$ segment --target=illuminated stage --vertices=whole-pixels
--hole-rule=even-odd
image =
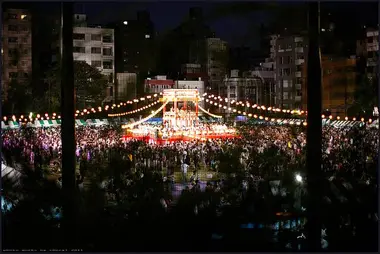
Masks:
[[[132,124],[121,126],[126,130],[123,139],[125,140],[136,139],[155,143],[198,140],[203,141],[211,139],[228,138],[236,137],[235,129],[226,126],[221,124],[205,124],[199,122],[198,110],[200,109],[205,113],[217,118],[222,118],[208,112],[199,106],[200,97],[197,89],[165,89],[161,101],[163,104],[160,108],[147,117],[139,121]],[[151,118],[161,111],[163,111],[162,126],[153,126],[145,123]]]

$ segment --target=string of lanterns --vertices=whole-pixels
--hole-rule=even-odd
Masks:
[[[208,99],[210,99],[221,102],[223,101],[226,103],[230,103],[231,105],[235,104],[236,106],[240,106],[254,109],[271,111],[275,112],[279,112],[291,114],[295,114],[300,115],[307,114],[307,111],[300,110],[296,109],[291,110],[289,109],[283,109],[270,106],[260,105],[248,102],[248,101],[244,103],[243,101],[237,101],[226,98],[225,98],[211,94],[210,95],[204,94],[203,97],[208,97]]]
[[[95,113],[98,113],[104,111],[102,110],[107,111],[111,108],[111,110],[122,107],[122,106],[126,106],[129,104],[144,102],[147,100],[154,98],[162,94],[161,92],[160,94],[148,95],[139,99],[134,99],[126,102],[122,102],[118,104],[108,105],[106,105],[103,107],[100,106],[96,108],[98,109],[92,108],[91,109],[87,108],[82,110],[76,110],[74,116],[77,117]],[[3,117],[3,121],[11,120],[15,122],[33,122],[36,120],[52,120],[61,119],[61,116],[56,113],[48,114],[49,113],[41,114],[35,114],[31,112],[29,115],[22,115],[18,116],[14,115],[9,117],[5,116]]]
[[[145,110],[159,103],[160,101],[158,100],[150,104],[145,106],[131,111],[120,113],[112,114],[108,114],[108,117],[118,117],[127,115],[132,114],[139,112],[143,110]]]
[[[234,113],[235,113],[246,115],[251,113],[249,113],[238,110],[234,108],[228,107],[217,102],[218,101],[213,101],[208,99],[204,99],[206,102],[212,105],[217,106],[220,108],[222,108],[225,110],[231,111]],[[339,116],[334,117],[331,115],[327,117],[323,114],[321,115],[322,119],[325,119],[342,121],[344,120]],[[352,118],[352,121],[356,121],[372,123],[373,121],[371,118],[367,119],[367,120],[363,118],[358,119],[355,117]],[[349,121],[350,119],[350,118],[346,116],[344,119],[345,121]]]
[[[136,122],[125,125],[122,126],[123,129],[132,128],[137,125],[144,122],[149,119],[156,115],[159,112],[169,103],[169,100],[165,100],[167,101],[164,101],[160,108],[159,107],[156,111],[152,111],[151,114],[144,118]]]
[[[240,111],[238,111],[235,109],[229,108],[229,110],[231,110],[240,114],[242,114],[247,117],[256,119],[263,120],[267,122],[274,122],[292,125],[302,126],[300,125],[307,126],[307,120],[297,119],[299,121],[295,121],[294,119],[285,120],[282,118],[273,118],[267,117],[260,115],[260,116],[256,114],[248,113]],[[216,105],[212,102],[211,103],[212,105]],[[220,106],[222,104],[219,104],[219,108]],[[225,109],[228,107],[224,108]],[[206,112],[208,112],[207,110]]]

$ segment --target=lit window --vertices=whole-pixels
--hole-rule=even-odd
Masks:
[[[146,39],[150,38],[150,36],[151,35],[147,34],[145,36]]]

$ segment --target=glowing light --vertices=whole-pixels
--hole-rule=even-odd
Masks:
[[[297,174],[296,173],[295,179],[298,183],[302,183],[303,179],[301,175]]]

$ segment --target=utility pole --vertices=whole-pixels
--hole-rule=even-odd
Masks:
[[[307,119],[307,174],[308,200],[307,215],[308,247],[307,251],[315,251],[317,252],[321,250],[321,206],[323,191],[321,188],[323,179],[322,170],[322,152],[322,148],[321,144],[322,140],[322,120],[321,116],[322,100],[322,74],[320,50],[320,2],[311,2],[309,5],[309,14],[308,20],[309,26],[309,46],[307,68],[307,108],[308,112]]]
[[[74,89],[73,34],[73,3],[69,2],[61,3],[61,78],[61,100],[62,120],[61,124],[62,154],[62,184],[64,196],[63,211],[63,226],[65,243],[65,247],[76,247],[75,242],[77,207],[76,198],[77,200],[75,172],[75,121],[74,116],[75,112],[74,103]]]

